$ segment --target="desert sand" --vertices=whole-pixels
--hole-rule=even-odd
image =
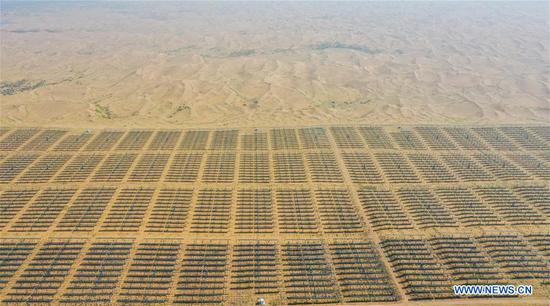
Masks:
[[[542,123],[550,120],[548,76],[550,63],[549,56],[548,3],[345,3],[174,3],[67,3],[18,4],[10,2],[2,4],[0,75],[1,103],[0,124],[73,127],[148,127],[285,126],[350,123]]]

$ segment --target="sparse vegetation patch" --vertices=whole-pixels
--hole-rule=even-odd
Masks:
[[[372,54],[376,54],[381,52],[381,50],[376,49],[372,49],[367,46],[362,45],[350,44],[346,44],[338,42],[325,42],[310,46],[315,50],[337,49],[346,49]]]
[[[32,80],[22,79],[15,81],[4,81],[0,82],[0,94],[4,96],[10,95],[14,95],[18,93],[35,89],[46,85],[46,80]]]
[[[102,118],[108,119],[112,119],[112,112],[108,106],[103,106],[99,104],[95,104],[95,110],[97,115]]]

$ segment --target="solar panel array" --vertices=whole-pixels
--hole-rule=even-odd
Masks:
[[[452,284],[534,284],[536,296],[550,297],[550,126],[336,126],[299,128],[202,130],[129,130],[77,131],[60,129],[0,128],[0,303],[27,303],[250,304],[259,296],[274,304],[303,304],[400,301],[457,298],[452,291]]]

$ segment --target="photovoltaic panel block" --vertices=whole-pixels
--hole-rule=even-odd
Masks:
[[[120,139],[124,134],[124,132],[116,131],[104,131],[100,133],[88,143],[84,149],[86,151],[103,151],[110,150]]]
[[[210,131],[187,131],[184,136],[180,144],[180,149],[185,150],[205,150],[208,142]]]
[[[70,201],[77,189],[45,189],[38,196],[9,229],[10,232],[43,232],[48,230],[63,210],[67,208]]]
[[[46,304],[52,303],[55,296],[67,277],[83,246],[84,241],[73,239],[75,240],[55,240],[46,242],[32,259],[28,265],[18,278],[13,286],[9,290],[5,296],[3,303],[37,304],[35,303]]]

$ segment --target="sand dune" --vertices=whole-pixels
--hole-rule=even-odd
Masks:
[[[465,4],[439,3],[406,4],[357,3],[348,5],[292,3],[238,5],[229,3],[205,4],[190,3],[185,5],[173,3],[131,5],[117,4],[6,4],[2,11],[2,46],[0,82],[12,92],[1,96],[0,124],[6,125],[170,127],[177,126],[275,126],[303,124],[360,123],[459,123],[548,122],[550,115],[548,76],[548,3],[506,3]]]

